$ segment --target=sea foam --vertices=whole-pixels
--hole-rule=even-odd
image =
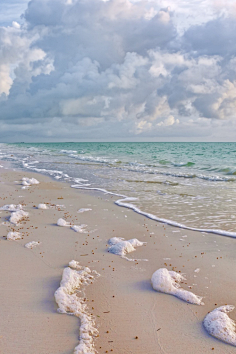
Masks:
[[[203,305],[202,299],[203,298],[198,296],[193,293],[180,288],[180,282],[186,280],[183,275],[173,271],[169,271],[165,268],[161,268],[156,271],[153,274],[151,278],[152,285],[154,290],[165,293],[173,295],[189,303],[200,305]]]
[[[79,213],[88,212],[86,211],[90,211],[93,209],[87,208],[82,208],[77,211]]]
[[[56,291],[54,295],[55,296],[55,300],[58,305],[58,312],[66,314],[72,314],[80,319],[80,340],[79,345],[75,347],[74,354],[95,354],[96,352],[94,345],[94,338],[98,336],[98,331],[95,326],[95,322],[93,317],[88,311],[87,304],[83,301],[84,296],[79,298],[80,289],[82,285],[87,285],[92,283],[95,277],[100,276],[96,271],[92,271],[87,267],[83,267],[79,265],[79,262],[73,260],[69,263],[69,267],[64,269],[60,286]]]
[[[218,307],[208,314],[206,316],[203,322],[203,324],[207,332],[211,335],[225,342],[234,346],[236,346],[236,331],[235,333],[236,326],[235,321],[229,318],[228,313],[234,310],[235,307],[231,305],[227,305],[219,307]]]
[[[22,180],[22,185],[24,186],[28,186],[35,185],[40,183],[37,179],[33,178],[23,177]]]
[[[39,204],[37,208],[40,209],[49,209],[47,205],[45,204]]]
[[[10,205],[5,205],[2,207],[0,209],[1,210],[13,212],[20,210],[22,210],[22,205],[20,204],[17,205],[13,204],[8,204]]]
[[[41,243],[36,241],[32,241],[25,244],[26,249],[27,248],[31,248],[31,249],[39,245]]]
[[[9,220],[10,222],[16,225],[17,224],[21,221],[27,217],[28,217],[29,213],[22,210],[18,210],[14,212],[12,212],[12,213]]]
[[[130,209],[137,213],[146,217],[153,220],[170,225],[176,227],[183,229],[195,231],[200,232],[211,233],[220,235],[230,237],[236,238],[236,232],[234,232],[218,229],[210,229],[200,228],[190,227],[184,224],[179,223],[169,219],[161,218],[153,214],[146,212],[143,211],[133,204],[132,203],[128,203],[128,201],[134,201],[138,198],[130,197],[121,194],[110,192],[105,189],[99,188],[86,187],[78,185],[71,185],[72,188],[88,190],[93,190],[101,192],[105,194],[117,196],[123,198],[116,201],[115,202],[116,205]]]
[[[122,257],[123,257],[128,253],[135,251],[135,247],[143,246],[147,242],[142,242],[136,239],[133,239],[126,241],[122,238],[116,237],[112,237],[114,238],[109,239],[108,244],[111,246],[108,248],[108,252],[118,255],[119,255]]]
[[[13,241],[20,239],[21,239],[21,233],[19,232],[9,232],[7,235],[7,240],[15,240]]]
[[[63,227],[67,227],[71,226],[71,224],[65,220],[61,218],[60,217],[57,221],[57,225]]]
[[[81,224],[83,225],[76,225],[70,226],[72,227],[70,228],[76,232],[78,232],[83,233],[88,232],[84,229],[88,226],[85,224]]]

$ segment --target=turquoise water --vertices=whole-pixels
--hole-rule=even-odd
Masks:
[[[76,186],[91,188],[102,188],[111,192],[137,198],[133,203],[141,210],[191,227],[204,228],[215,228],[235,232],[236,228],[235,208],[236,202],[236,143],[50,143],[22,144],[0,144],[1,159],[9,161],[13,167],[33,171],[51,175],[55,179],[64,181]]]

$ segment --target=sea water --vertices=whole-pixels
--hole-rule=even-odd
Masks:
[[[91,142],[87,143],[34,143],[0,144],[0,160],[9,161],[12,167],[28,171],[27,177],[30,177],[30,171],[49,175],[58,180],[69,183],[77,188],[95,189],[99,193],[109,192],[117,195],[116,199],[129,197],[133,204],[123,202],[123,206],[131,205],[133,210],[163,221],[172,223],[178,227],[184,227],[199,229],[214,229],[225,235],[236,235],[236,143],[112,143],[104,143]]]

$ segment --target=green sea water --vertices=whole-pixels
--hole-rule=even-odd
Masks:
[[[12,167],[26,170],[28,176],[33,171],[49,175],[58,180],[85,188],[101,188],[114,193],[136,198],[134,205],[141,210],[156,215],[160,218],[164,218],[190,227],[218,229],[236,232],[236,143],[120,143],[68,143],[0,144],[1,159],[10,163]]]

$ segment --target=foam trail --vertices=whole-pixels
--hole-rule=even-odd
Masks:
[[[173,295],[181,299],[186,302],[198,305],[205,305],[202,301],[202,297],[200,297],[189,291],[187,291],[181,288],[179,283],[185,279],[182,275],[178,273],[173,271],[169,271],[165,268],[161,268],[154,272],[151,279],[152,285],[154,290],[165,293]]]
[[[54,295],[59,308],[58,309],[58,313],[70,314],[74,315],[80,319],[80,341],[79,345],[75,347],[74,354],[96,354],[97,352],[94,347],[94,338],[98,336],[98,331],[95,327],[95,322],[93,317],[88,311],[87,304],[83,301],[84,295],[83,298],[78,296],[80,291],[80,287],[85,284],[87,285],[92,283],[95,277],[100,275],[95,271],[92,272],[88,267],[83,267],[78,264],[80,263],[73,260],[69,263],[69,267],[64,269],[60,286],[56,291]]]
[[[235,307],[231,305],[225,305],[227,306],[222,306],[215,309],[213,311],[206,315],[205,320],[204,318],[203,324],[207,332],[211,335],[225,342],[234,346],[236,346],[236,331],[235,333],[236,326],[235,321],[229,318],[228,313],[234,310]]]
[[[236,238],[236,232],[231,232],[219,229],[205,229],[190,227],[185,225],[168,219],[162,218],[160,218],[153,214],[145,212],[141,210],[133,204],[129,203],[126,202],[128,201],[132,201],[137,200],[137,198],[129,197],[128,197],[124,195],[114,193],[106,191],[105,189],[97,188],[92,188],[84,187],[76,185],[71,185],[72,189],[73,188],[88,190],[94,190],[102,192],[106,194],[108,194],[118,196],[123,198],[116,201],[115,202],[116,205],[130,209],[137,213],[146,217],[153,220],[170,225],[171,226],[178,227],[183,229],[195,231],[200,232],[211,233],[224,236]]]

